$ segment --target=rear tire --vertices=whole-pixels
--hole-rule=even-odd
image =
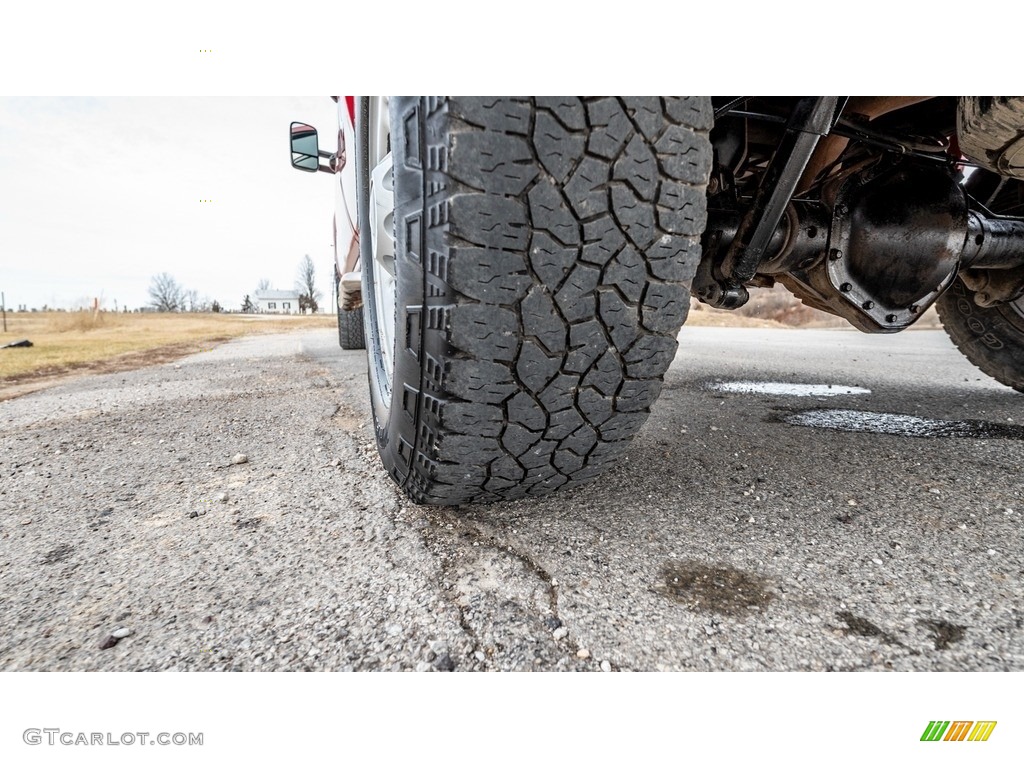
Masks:
[[[364,333],[364,325],[362,308],[354,310],[338,310],[339,341],[341,348],[348,350],[360,350],[365,348]]]
[[[496,501],[537,495],[587,482],[616,463],[647,417],[677,348],[676,336],[689,309],[689,287],[700,256],[699,239],[706,222],[705,189],[711,162],[709,98],[603,98],[391,97],[389,110],[393,192],[394,262],[375,259],[370,236],[361,238],[372,403],[380,455],[387,471],[415,502],[444,505]],[[371,202],[371,171],[384,161],[384,142],[370,137],[377,103],[363,98],[357,111],[357,168],[360,232],[370,232],[370,208],[380,222],[378,192]],[[395,306],[385,308],[375,274],[388,286],[393,267]],[[394,349],[385,346],[393,316]]]
[[[336,294],[339,343],[341,348],[347,350],[365,349],[363,311],[362,307],[352,310],[344,310],[341,306],[340,285],[336,279]]]
[[[956,347],[977,367],[1003,384],[1024,393],[1024,297],[1011,302],[984,307],[976,303],[976,292],[970,288],[959,277],[936,302],[936,307],[944,328]],[[985,203],[986,207],[998,214],[1017,216],[1024,214],[1024,183],[1013,180],[1003,180],[994,173],[978,170],[968,179],[967,188],[970,193]]]
[[[936,307],[944,328],[956,347],[977,367],[1001,383],[1024,393],[1024,299],[1018,299],[1015,303],[984,307],[975,303],[975,293],[958,278],[953,285],[937,300]]]

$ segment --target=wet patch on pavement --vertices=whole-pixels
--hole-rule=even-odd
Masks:
[[[43,557],[42,562],[43,565],[49,565],[61,562],[67,559],[73,551],[73,546],[66,544],[61,544],[47,552]]]
[[[851,395],[871,394],[871,390],[860,387],[828,384],[809,384],[778,382],[736,381],[732,382],[717,382],[707,387],[714,391],[726,393],[751,394],[761,394],[777,396],[808,397],[827,397]]]
[[[977,438],[1024,439],[1024,427],[975,420],[950,421],[917,417],[904,414],[882,413],[841,409],[811,409],[776,416],[771,419],[792,425],[839,431],[869,433],[922,438]]]
[[[933,638],[936,650],[946,650],[949,646],[962,640],[965,636],[967,627],[950,623],[943,620],[924,619],[917,621],[918,625],[926,629]]]
[[[705,610],[732,616],[741,615],[764,606],[772,600],[768,582],[761,577],[726,566],[713,566],[695,561],[670,560],[662,565],[658,588],[663,594],[695,611]]]
[[[837,612],[836,617],[848,625],[840,630],[846,635],[862,637],[875,637],[888,644],[902,646],[901,642],[893,636],[865,618],[857,616],[847,611]]]

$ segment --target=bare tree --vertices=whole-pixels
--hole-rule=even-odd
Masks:
[[[304,312],[307,308],[314,313],[318,310],[318,302],[322,297],[322,293],[315,287],[315,265],[308,254],[300,261],[299,270],[299,278],[297,282],[297,288],[300,293],[300,310]]]
[[[149,289],[150,303],[157,311],[168,312],[182,311],[185,304],[185,291],[172,276],[165,272],[153,277]]]
[[[269,290],[271,285],[270,280],[265,278],[261,278],[258,283],[256,291],[261,292]]]

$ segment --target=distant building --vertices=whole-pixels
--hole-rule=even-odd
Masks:
[[[265,290],[255,292],[253,296],[257,312],[261,313],[282,314],[299,314],[299,292],[284,290]]]

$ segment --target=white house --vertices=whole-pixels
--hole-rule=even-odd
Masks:
[[[257,312],[261,313],[282,314],[299,314],[299,292],[286,290],[257,290],[254,294],[254,302]]]

